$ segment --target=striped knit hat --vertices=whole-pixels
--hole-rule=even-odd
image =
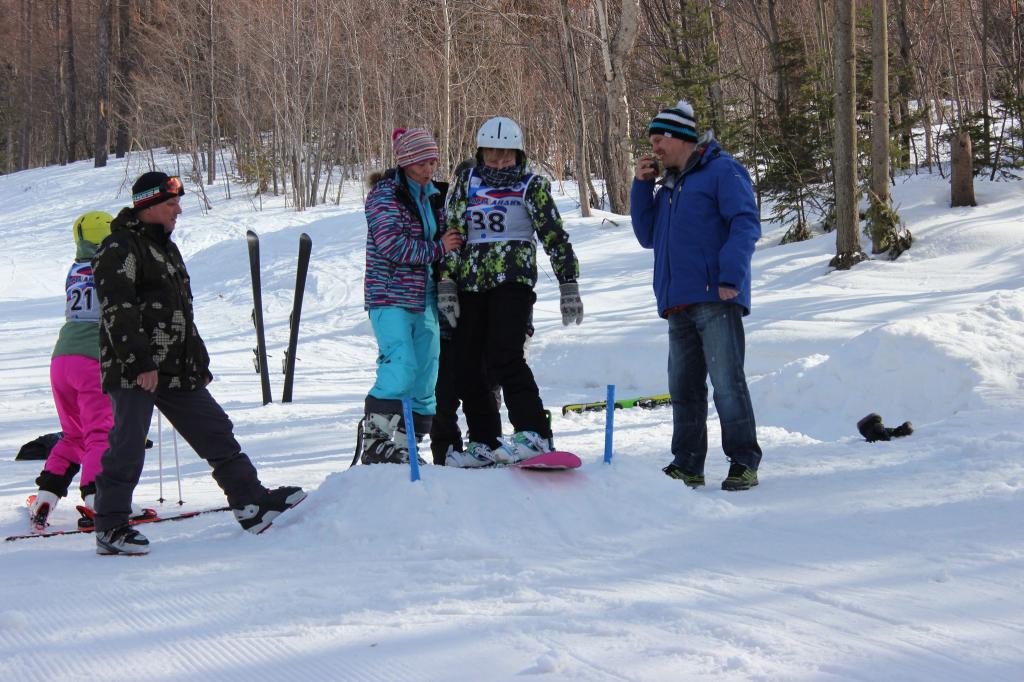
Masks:
[[[647,133],[648,137],[652,135],[659,134],[664,136],[693,142],[697,142],[698,138],[695,119],[692,105],[684,100],[679,100],[675,107],[664,109],[657,114],[649,125]]]
[[[439,150],[437,144],[429,132],[422,128],[415,128],[407,130],[402,128],[395,128],[392,134],[392,141],[395,155],[399,166],[403,168],[433,159],[439,159]]]

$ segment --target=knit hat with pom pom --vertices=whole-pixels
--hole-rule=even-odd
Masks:
[[[698,138],[695,119],[692,105],[684,100],[679,100],[675,107],[664,109],[657,114],[649,125],[647,133],[648,137],[657,134],[693,142],[697,142]]]

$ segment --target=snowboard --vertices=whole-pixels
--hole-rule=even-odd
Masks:
[[[615,409],[625,409],[637,407],[645,409],[652,409],[657,407],[671,404],[671,398],[669,394],[660,394],[658,395],[616,400],[614,404]],[[606,400],[588,403],[574,404],[566,405],[562,407],[562,412],[563,416],[570,413],[579,413],[597,411],[605,411],[607,404]]]
[[[515,468],[529,470],[547,470],[551,471],[575,469],[580,467],[582,463],[578,456],[569,452],[556,450],[526,459],[509,466]]]

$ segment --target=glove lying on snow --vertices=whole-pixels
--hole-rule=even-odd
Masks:
[[[888,441],[895,437],[903,437],[911,435],[913,431],[912,423],[908,421],[903,422],[900,426],[893,428],[884,427],[881,416],[876,413],[871,413],[858,421],[857,426],[859,433],[869,442],[884,441]]]

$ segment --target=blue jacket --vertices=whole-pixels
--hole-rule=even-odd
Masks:
[[[759,214],[749,175],[744,168],[713,141],[697,147],[698,159],[689,163],[674,182],[656,186],[655,181],[633,180],[631,194],[631,215],[634,232],[641,246],[654,249],[655,262],[653,283],[659,314],[666,318],[668,310],[680,305],[719,300],[718,285],[731,285],[741,293],[731,301],[743,306],[744,315],[749,314],[751,305],[751,258],[761,233]]]

